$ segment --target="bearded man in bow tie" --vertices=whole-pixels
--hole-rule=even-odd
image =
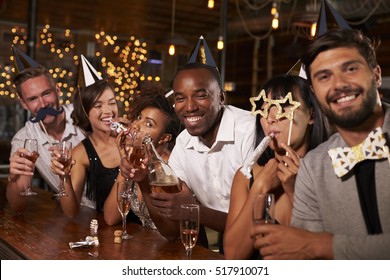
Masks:
[[[389,159],[390,105],[382,102],[378,90],[381,84],[381,70],[376,60],[375,49],[371,40],[358,31],[349,29],[334,29],[319,37],[310,45],[302,60],[308,79],[323,111],[337,131],[327,141],[310,152],[301,162],[296,181],[292,227],[286,227],[279,225],[260,225],[255,227],[252,232],[256,247],[265,259],[390,259],[390,163]]]

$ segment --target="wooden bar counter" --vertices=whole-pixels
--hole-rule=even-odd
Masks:
[[[156,231],[133,224],[127,224],[127,232],[135,237],[128,240],[122,240],[121,244],[114,243],[114,231],[121,228],[121,224],[116,226],[107,226],[103,219],[103,215],[88,207],[81,207],[79,214],[73,218],[67,218],[60,209],[59,202],[52,198],[52,193],[37,189],[38,195],[30,198],[28,208],[21,214],[15,213],[6,206],[0,210],[0,259],[75,260],[93,260],[101,259],[105,260],[148,259],[164,259],[168,260],[181,259],[187,259],[184,247],[179,240],[170,243]],[[85,240],[86,236],[90,235],[90,219],[97,219],[99,223],[98,236],[100,243],[98,247],[91,247],[70,249],[69,242]],[[192,259],[224,259],[223,255],[196,245],[193,250]]]

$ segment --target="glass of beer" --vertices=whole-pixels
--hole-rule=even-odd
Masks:
[[[200,219],[199,205],[195,204],[183,204],[180,208],[180,232],[181,240],[185,248],[188,259],[191,259],[192,250],[196,243],[198,238],[199,227]]]
[[[27,154],[21,154],[21,156],[31,161],[35,164],[35,163],[39,156],[38,149],[38,143],[36,139],[25,139],[24,144],[24,149],[25,149],[29,152],[28,156]],[[37,193],[32,191],[32,176],[28,182],[28,184],[26,190],[20,193],[21,195],[28,196],[32,196],[37,195]],[[35,166],[34,164],[34,168],[35,170]]]

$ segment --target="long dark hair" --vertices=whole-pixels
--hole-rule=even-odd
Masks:
[[[74,124],[79,127],[86,132],[92,132],[91,124],[88,116],[89,112],[92,108],[96,100],[101,96],[105,89],[109,88],[114,91],[113,87],[108,81],[103,79],[98,81],[91,85],[87,87],[80,87],[74,95],[73,98],[74,109],[71,114]]]
[[[328,123],[327,120],[322,113],[318,103],[307,81],[299,76],[287,75],[280,75],[269,80],[265,83],[263,88],[267,96],[270,92],[272,99],[281,99],[285,97],[289,91],[291,92],[294,100],[298,100],[297,95],[299,94],[305,106],[311,113],[314,125],[310,126],[309,137],[308,150],[313,149],[323,142],[328,139],[329,133]],[[257,115],[256,120],[256,134],[255,145],[257,146],[265,136],[260,123],[260,115]],[[274,151],[268,147],[259,159],[258,164],[263,165],[270,159],[274,157]]]

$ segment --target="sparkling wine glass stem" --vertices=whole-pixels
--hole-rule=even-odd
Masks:
[[[33,177],[32,175],[31,177],[28,181],[28,184],[26,192],[31,192],[32,187],[32,183]]]
[[[192,248],[191,248],[186,251],[187,255],[187,258],[190,259],[191,259],[192,255]]]
[[[122,235],[125,236],[127,236],[126,225],[126,215],[122,213],[121,212],[122,218],[122,225],[123,231]]]
[[[64,193],[65,190],[66,176],[62,175],[60,175],[60,193]]]

